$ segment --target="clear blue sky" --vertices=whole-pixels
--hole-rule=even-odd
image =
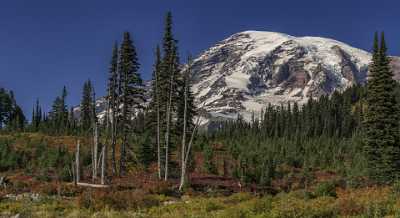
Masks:
[[[400,55],[400,0],[394,0],[240,0],[32,0],[10,0],[0,2],[0,87],[14,90],[18,101],[23,107],[29,118],[35,99],[39,98],[47,110],[56,96],[61,92],[62,86],[66,85],[69,92],[68,101],[69,105],[79,104],[83,82],[89,78],[94,82],[97,94],[102,96],[105,92],[107,72],[113,41],[121,39],[123,31],[130,31],[136,44],[142,66],[140,71],[145,79],[149,78],[153,61],[153,50],[162,37],[163,19],[166,11],[171,10],[174,16],[175,34],[178,39],[181,54],[192,53],[197,54],[219,41],[236,32],[247,30],[261,30],[282,32],[297,36],[308,35],[330,37],[363,49],[370,50],[373,32],[377,30],[385,30],[391,55]]]

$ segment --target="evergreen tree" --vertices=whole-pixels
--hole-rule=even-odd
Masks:
[[[192,84],[192,68],[193,60],[190,54],[188,58],[187,68],[183,71],[182,76],[182,80],[180,85],[179,94],[180,98],[178,98],[177,114],[177,118],[176,127],[178,134],[182,134],[183,130],[184,117],[185,103],[185,91],[186,89],[187,100],[186,105],[187,103],[186,114],[186,131],[189,137],[194,127],[194,118],[196,114],[196,108],[194,104],[194,96],[191,90]]]
[[[382,32],[380,47],[377,34],[375,34],[372,63],[370,67],[370,73],[367,85],[367,108],[365,116],[365,145],[368,158],[369,169],[371,178],[381,183],[393,181],[398,175],[399,165],[399,121],[399,113],[398,102],[396,101],[395,90],[396,84],[389,66],[390,60],[386,53],[387,51],[384,35]]]
[[[66,103],[67,91],[65,86],[64,86],[62,91],[61,96],[56,97],[55,101],[53,102],[52,109],[49,115],[49,120],[50,118],[52,128],[52,132],[58,134],[64,133],[66,129],[68,120],[68,111]]]
[[[177,143],[171,143],[178,140],[176,126],[173,122],[177,119],[179,92],[182,88],[182,75],[180,72],[179,56],[178,54],[177,41],[174,37],[172,31],[172,15],[169,11],[166,16],[165,25],[165,30],[163,40],[163,56],[161,64],[161,69],[158,82],[159,88],[160,117],[165,118],[161,123],[161,134],[164,139],[163,144],[165,144],[164,179],[168,180],[169,160],[170,153],[176,148],[171,146]]]
[[[109,75],[107,89],[108,94],[107,95],[108,106],[107,111],[107,131],[111,140],[111,147],[112,169],[113,175],[115,175],[117,171],[116,158],[116,148],[117,126],[117,113],[119,108],[118,99],[118,51],[118,45],[116,41],[112,52],[112,56],[109,69]]]
[[[119,66],[119,82],[120,86],[119,91],[119,102],[121,105],[121,109],[119,123],[121,129],[122,135],[122,142],[120,152],[120,175],[124,175],[126,172],[126,164],[128,141],[128,136],[132,127],[131,122],[132,118],[142,109],[142,103],[145,101],[144,96],[144,90],[142,84],[142,80],[138,72],[139,66],[136,50],[131,39],[129,32],[125,32],[123,41],[121,45],[120,53]]]
[[[84,83],[82,97],[80,107],[81,111],[80,118],[80,126],[82,130],[84,133],[88,133],[89,129],[91,128],[93,120],[93,90],[90,79]]]
[[[39,103],[39,99],[37,99],[36,103],[33,110],[32,117],[32,124],[33,131],[39,131],[39,127],[42,121],[42,110]]]
[[[10,112],[12,108],[12,105],[11,100],[8,93],[5,89],[1,88],[0,89],[0,129],[3,128],[6,122],[9,118]]]

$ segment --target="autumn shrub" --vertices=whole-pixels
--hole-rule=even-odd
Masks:
[[[62,184],[61,187],[61,195],[65,197],[73,197],[77,196],[83,192],[83,188],[78,186],[75,186],[67,184]]]
[[[172,195],[174,194],[176,190],[174,190],[171,184],[171,183],[163,181],[158,181],[154,183],[145,184],[142,189],[147,192],[151,194],[168,195]]]
[[[10,142],[5,140],[1,140],[0,143],[0,173],[1,171],[5,171],[17,169],[21,167],[22,166],[21,162],[22,158],[21,154],[18,152],[12,147],[11,148]]]
[[[396,180],[393,184],[391,190],[392,188],[392,192],[396,197],[400,197],[400,180]]]
[[[330,181],[326,182],[323,182],[317,185],[314,191],[314,195],[318,197],[325,196],[335,197],[337,196],[336,191],[336,185],[334,182]]]
[[[229,204],[236,204],[241,202],[246,201],[254,197],[249,193],[242,192],[240,193],[236,193],[230,196],[223,200],[224,203]]]
[[[309,200],[315,198],[316,196],[312,192],[305,190],[298,190],[290,192],[291,195],[299,199]]]
[[[336,198],[326,196],[308,200],[296,198],[294,195],[288,194],[282,194],[273,199],[272,206],[271,210],[266,217],[279,217],[292,218],[299,217],[316,218],[325,217],[323,218],[337,217],[338,210],[334,203]]]
[[[37,189],[37,191],[41,194],[50,196],[57,195],[58,193],[58,187],[56,183],[47,183],[40,185]]]
[[[14,180],[16,181],[12,181],[10,188],[13,192],[18,193],[25,192],[29,191],[30,187],[30,186],[27,182],[19,180]]]
[[[39,193],[43,195],[52,196],[60,194],[60,196],[65,197],[73,197],[78,196],[81,192],[82,194],[82,190],[80,187],[76,187],[72,185],[63,183],[51,182],[47,183],[45,183],[34,187],[33,191]]]
[[[147,194],[140,190],[136,190],[132,191],[131,190],[121,191],[113,191],[111,190],[107,191],[99,190],[94,191],[90,191],[84,192],[77,198],[77,203],[79,207],[96,210],[100,210],[104,208],[111,208],[117,210],[137,209],[157,206],[161,203],[158,198],[152,195]]]
[[[272,207],[273,198],[270,196],[262,197],[262,198],[249,195],[249,196],[244,198],[240,198],[240,201],[236,202],[232,201],[225,201],[225,202],[230,204],[229,207],[225,208],[226,209],[220,211],[217,213],[217,217],[222,217],[220,218],[228,217],[232,218],[253,217],[264,217],[271,211]]]

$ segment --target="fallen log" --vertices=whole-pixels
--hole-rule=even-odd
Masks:
[[[97,188],[108,188],[109,186],[109,185],[93,184],[88,183],[84,183],[78,182],[77,185],[80,186],[88,187]]]

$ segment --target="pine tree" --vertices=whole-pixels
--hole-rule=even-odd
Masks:
[[[375,34],[373,52],[373,57],[370,69],[369,79],[367,85],[367,108],[365,118],[365,146],[368,159],[369,172],[371,178],[380,183],[391,182],[398,176],[399,164],[398,160],[400,155],[399,148],[399,109],[396,100],[395,91],[396,83],[393,79],[393,74],[390,69],[389,63],[390,61],[386,54],[387,50],[384,35],[382,32],[380,47],[377,34]]]

